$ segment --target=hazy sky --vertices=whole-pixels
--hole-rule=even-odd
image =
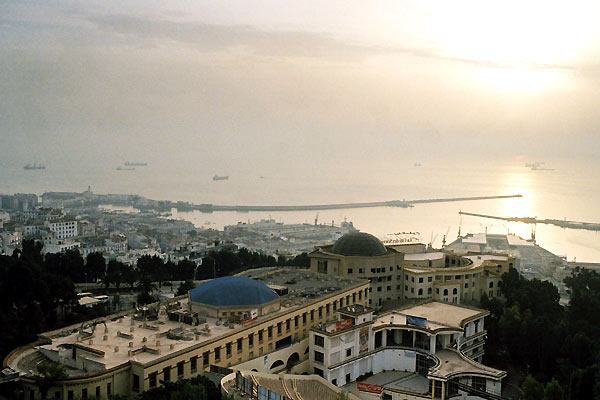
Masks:
[[[81,161],[115,163],[127,160],[161,161],[224,170],[231,168],[251,169],[258,164],[295,167],[308,163],[412,162],[448,154],[479,157],[520,154],[529,159],[544,157],[596,158],[600,147],[600,2],[505,1],[501,2],[463,1],[246,1],[44,1],[2,0],[0,8],[0,166],[40,160],[50,164]]]

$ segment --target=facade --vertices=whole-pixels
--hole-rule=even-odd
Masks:
[[[78,233],[77,226],[77,221],[73,218],[66,217],[60,220],[47,221],[46,223],[51,232],[54,232],[55,238],[60,240],[69,238],[76,237]]]
[[[40,399],[34,379],[38,365],[52,360],[69,367],[69,379],[60,382],[48,392],[48,398],[67,400],[94,396],[98,399],[105,399],[111,394],[131,395],[160,386],[162,382],[189,378],[209,370],[228,368],[241,364],[256,365],[255,369],[265,372],[278,372],[298,364],[308,365],[308,338],[310,329],[314,326],[336,320],[335,310],[348,305],[367,305],[369,283],[363,280],[333,277],[293,268],[267,268],[247,271],[241,275],[271,287],[278,287],[280,308],[248,320],[237,314],[218,317],[212,317],[193,308],[189,295],[150,305],[139,310],[120,314],[42,334],[37,342],[14,351],[5,358],[4,365],[19,373],[19,378],[24,384],[28,399]],[[241,286],[237,290],[245,292],[248,288]]]
[[[486,392],[497,396],[501,395],[501,381],[507,373],[480,364],[486,336],[484,317],[490,315],[488,311],[440,302],[430,301],[422,304],[399,309],[376,316],[371,308],[359,306],[344,307],[338,311],[338,321],[313,327],[310,333],[310,362],[313,372],[334,385],[361,392],[376,392],[384,399],[442,399],[461,394],[477,395]],[[387,374],[386,384],[381,384],[381,379],[377,379],[377,374]]]
[[[246,399],[249,397],[261,400],[279,400],[283,399],[296,400],[308,400],[312,399],[327,400],[337,400],[342,390],[320,377],[315,375],[303,375],[271,374],[248,371],[237,371],[228,375],[222,379],[221,384],[223,392],[237,400]],[[347,400],[359,400],[359,397],[353,394],[348,394]]]
[[[430,299],[458,304],[467,301],[478,301],[484,292],[490,297],[500,297],[502,292],[499,287],[501,275],[514,265],[513,257],[502,255],[486,255],[464,256],[438,251],[428,251],[423,244],[413,244],[385,246],[374,236],[363,233],[352,233],[344,236],[331,246],[321,246],[309,254],[312,271],[347,277],[355,277],[369,280],[371,293],[369,306],[379,310],[391,302],[403,301],[409,299]]]
[[[402,282],[402,268],[404,255],[390,247],[386,247],[374,236],[364,233],[350,233],[343,236],[332,245],[319,247],[309,254],[311,262],[311,271],[342,277],[349,277],[367,279],[371,282],[370,287],[370,306],[380,309],[386,301],[403,299]]]

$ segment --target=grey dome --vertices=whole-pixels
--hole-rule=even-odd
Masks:
[[[374,236],[370,234],[357,232],[359,233],[350,233],[343,236],[335,242],[331,250],[333,253],[348,256],[379,256],[387,254],[387,251],[383,244]]]

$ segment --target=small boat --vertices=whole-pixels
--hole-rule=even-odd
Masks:
[[[35,164],[26,164],[24,167],[25,170],[41,170],[46,168],[45,165],[41,164],[33,163]]]
[[[228,180],[229,178],[228,176],[224,176],[214,175],[212,179],[214,180],[212,181]]]

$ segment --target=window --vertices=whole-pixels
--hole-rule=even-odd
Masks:
[[[181,361],[177,363],[177,371],[178,377],[180,377],[184,375],[184,361]]]
[[[414,277],[411,277],[411,282],[413,282],[414,284],[415,280]]]
[[[458,280],[459,280],[463,277],[460,275],[455,275],[455,279]]]
[[[169,382],[170,380],[170,367],[166,367],[164,368],[163,369],[163,381],[165,382]]]
[[[243,339],[238,337],[236,345],[238,354],[239,353],[242,352],[243,346]]]
[[[428,277],[428,282],[432,282],[433,281],[433,277],[431,276]]]
[[[216,347],[218,348],[215,348],[214,353],[215,351],[215,361],[219,361],[220,359],[220,347]]]
[[[231,357],[232,344],[231,343],[227,343],[226,346],[226,355],[227,357]]]
[[[357,294],[360,295],[358,297],[360,302],[362,299],[362,291],[361,291]],[[334,309],[335,311],[335,308]]]
[[[322,311],[323,307],[321,305],[318,310],[318,317],[321,318],[322,318]]]
[[[364,268],[359,268],[359,274],[364,274],[365,270]]]
[[[436,294],[440,295],[439,294],[440,292],[438,287],[437,289],[436,287]]]
[[[314,343],[315,345],[320,347],[324,347],[324,337],[316,335],[314,335]]]
[[[489,298],[493,297],[493,290],[489,290],[488,295],[488,297],[491,297]]]
[[[467,281],[464,286],[466,290],[469,286],[468,282]]]
[[[424,278],[423,277],[419,277],[418,280],[419,283],[423,283],[424,282]]]
[[[209,351],[207,351],[203,353],[203,365],[206,366],[209,364]]]
[[[458,292],[457,288],[454,288],[453,291],[453,295],[459,294],[458,293]]]
[[[485,378],[473,376],[472,379],[472,387],[477,390],[484,391],[486,391],[486,380]]]
[[[302,323],[305,324],[306,324],[307,320],[307,314],[305,311],[302,316]]]
[[[327,273],[327,261],[318,261],[317,268],[317,272],[320,273]]]
[[[310,318],[311,322],[314,321],[314,310],[311,310],[310,313]]]
[[[95,396],[97,400],[100,399],[101,394],[100,391],[100,386],[96,386],[95,391]],[[58,393],[58,395],[57,397],[55,392],[55,397],[57,400],[60,396],[60,392],[56,392]]]
[[[489,281],[489,288],[493,288],[494,286],[494,284],[492,280],[490,283]]]
[[[452,279],[452,276],[445,276],[444,279],[446,281],[448,281]]]
[[[414,287],[411,287],[411,293],[414,293]]]
[[[329,315],[330,311],[330,304],[327,304],[326,307],[326,315]]]
[[[377,287],[377,292],[381,292],[382,291],[382,287],[380,286]]]
[[[419,296],[423,295],[423,289],[421,288],[418,289],[418,294]]]
[[[391,291],[392,287],[391,289],[391,286],[387,286],[386,290],[387,288],[387,291]]]
[[[323,363],[324,361],[324,354],[322,352],[314,351],[314,361],[319,363]]]
[[[68,393],[68,400],[74,400],[74,394],[73,390],[69,390]],[[107,384],[110,385],[110,384],[111,383]]]
[[[352,274],[353,273],[353,269],[352,268],[348,268],[347,272],[348,274]]]
[[[192,372],[195,372],[197,369],[197,363],[198,357],[196,356],[194,356],[190,358],[190,368]]]
[[[133,377],[133,391],[135,392],[139,392],[139,376],[134,374]],[[82,400],[87,400],[88,398],[88,393],[87,388],[83,388],[85,389],[82,389]],[[136,377],[137,379],[137,387],[136,384]]]
[[[352,302],[355,303],[356,303],[356,293],[353,293],[352,296]]]
[[[387,281],[392,281],[392,276],[391,275],[387,277]]]
[[[271,326],[269,327],[268,328],[268,338],[272,338],[273,336],[273,327]]]
[[[352,353],[352,349],[351,348],[347,348],[349,349],[346,349],[346,357],[351,357]]]
[[[446,296],[448,295],[448,289],[444,289],[443,295]]]
[[[299,324],[299,317],[297,314],[294,318],[294,327],[297,328]],[[334,309],[335,307],[335,302],[334,304]]]
[[[409,286],[405,285],[405,291],[408,291],[408,287]]]
[[[109,381],[109,383],[107,383],[107,396],[108,396],[112,395],[112,385]],[[70,392],[70,396],[72,399],[72,391],[68,391]]]
[[[154,372],[149,374],[149,387],[152,388],[156,387],[157,383],[157,372]]]
[[[432,289],[430,286],[428,289],[428,295],[431,295],[432,293]]]

